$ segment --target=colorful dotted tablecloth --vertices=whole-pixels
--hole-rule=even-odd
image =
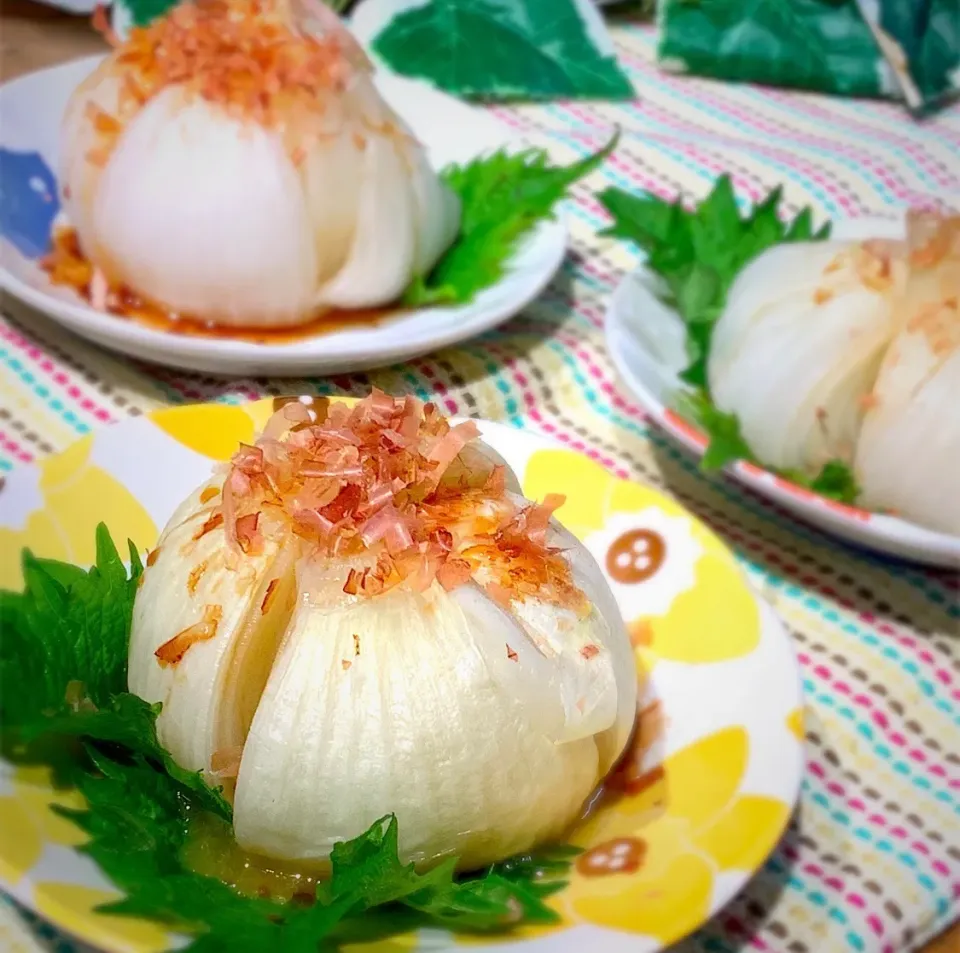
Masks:
[[[618,53],[637,86],[638,100],[628,104],[530,106],[495,110],[505,123],[565,162],[601,146],[617,124],[624,134],[617,154],[570,200],[571,252],[556,280],[527,312],[477,339],[406,364],[367,373],[320,380],[219,380],[140,364],[99,351],[11,300],[0,323],[0,472],[63,448],[88,430],[160,405],[202,400],[240,402],[262,394],[364,392],[371,386],[438,399],[447,411],[497,419],[545,433],[596,458],[611,470],[662,487],[712,526],[736,550],[747,573],[776,607],[791,630],[804,672],[808,767],[800,806],[783,843],[740,897],[679,949],[682,953],[896,951],[915,949],[960,915],[960,580],[954,575],[917,568],[846,548],[723,479],[705,479],[690,459],[645,422],[643,413],[615,377],[602,334],[604,307],[619,278],[636,262],[632,250],[595,235],[605,220],[593,193],[607,185],[701,198],[720,173],[730,172],[743,202],[756,201],[781,184],[790,212],[809,204],[826,217],[873,215],[907,203],[942,200],[960,205],[960,108],[916,124],[896,104],[848,101],[663,75],[655,68],[653,29],[621,23],[612,28]],[[64,939],[44,933],[46,949],[68,950]]]

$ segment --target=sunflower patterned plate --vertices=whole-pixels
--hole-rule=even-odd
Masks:
[[[481,422],[482,434],[516,471],[529,498],[556,491],[568,497],[557,517],[587,545],[607,575],[630,631],[643,683],[641,728],[630,771],[621,773],[618,798],[606,797],[569,838],[585,851],[578,857],[567,889],[551,899],[563,923],[480,940],[433,931],[350,948],[355,953],[404,953],[513,948],[524,953],[655,953],[695,929],[736,894],[777,844],[797,799],[802,772],[802,721],[799,671],[786,632],[770,608],[751,591],[725,545],[676,503],[639,484],[614,478],[587,457],[502,425]],[[226,460],[241,442],[250,442],[273,410],[271,400],[240,406],[208,404],[161,410],[90,434],[62,453],[13,472],[0,494],[0,588],[20,588],[19,551],[26,545],[40,556],[86,564],[92,563],[95,524],[104,521],[115,539],[131,538],[141,550],[151,547],[176,505],[208,475],[212,462]],[[51,790],[45,770],[16,768],[0,761],[0,882],[13,896],[66,931],[107,950],[149,953],[179,945],[180,938],[151,923],[95,913],[93,908],[116,897],[116,891],[91,860],[74,850],[85,835],[49,809],[52,804],[75,805],[76,795]]]

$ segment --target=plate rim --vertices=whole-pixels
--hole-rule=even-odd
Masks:
[[[115,355],[126,355],[170,367],[197,370],[230,376],[238,366],[262,365],[262,373],[272,376],[289,376],[304,373],[344,373],[411,359],[478,336],[517,315],[540,296],[558,272],[567,254],[568,234],[564,214],[544,223],[530,236],[543,246],[545,262],[542,270],[533,275],[523,293],[473,319],[427,339],[394,340],[389,348],[377,347],[374,340],[366,347],[333,355],[304,353],[303,343],[326,344],[345,332],[320,333],[294,342],[275,345],[261,345],[250,342],[175,335],[138,325],[81,304],[58,299],[18,278],[0,262],[0,288],[66,330]],[[390,330],[401,331],[405,321],[436,313],[442,309],[423,308],[389,321]],[[181,357],[163,353],[184,342],[199,342],[194,346],[177,347]],[[447,311],[453,314],[473,308],[475,301]],[[495,292],[500,282],[478,293]],[[268,359],[276,354],[282,360],[277,365]],[[121,343],[103,344],[104,338],[111,338]],[[380,329],[359,332],[376,336]],[[57,312],[49,307],[50,300],[58,304]],[[152,356],[146,357],[141,350],[151,350]],[[204,343],[212,340],[216,346]]]
[[[848,544],[905,560],[947,569],[960,568],[960,536],[944,533],[901,518],[839,503],[783,480],[792,490],[774,483],[775,475],[761,466],[738,460],[723,466],[722,472],[821,531],[842,539]],[[616,341],[617,336],[631,339],[656,364],[656,357],[631,330],[623,314],[623,300],[636,293],[639,277],[651,275],[644,256],[633,268],[623,274],[609,298],[603,320],[604,341],[618,375],[628,391],[635,396],[651,419],[677,443],[699,460],[704,455],[705,445],[702,433],[661,400],[647,385],[640,373],[631,368]],[[841,219],[832,223],[842,229],[845,223],[885,223],[889,230],[891,217],[870,215],[852,219]],[[847,528],[847,534],[836,528],[836,524]]]
[[[806,710],[802,667],[787,627],[771,603],[747,575],[733,550],[713,528],[663,491],[636,479],[629,479],[624,482],[638,484],[661,500],[679,508],[688,523],[701,527],[718,541],[728,559],[736,569],[741,582],[761,616],[760,626],[769,625],[784,650],[784,673],[789,664],[795,689],[793,710]],[[753,868],[727,871],[727,876],[714,881],[708,916],[683,935],[671,940],[671,945],[681,941],[722,911],[759,872],[780,843],[794,816],[800,800],[806,760],[803,738],[799,738],[795,749],[793,769],[795,780],[782,821],[764,840],[762,855]],[[52,914],[39,912],[33,897],[34,884],[28,870],[17,884],[12,884],[0,873],[0,883],[6,891],[27,909],[44,920],[48,920],[68,935],[110,953],[123,953],[130,948],[122,938],[118,938],[108,947],[97,946],[103,936],[94,927],[85,933],[76,927],[63,924],[78,921],[77,911],[64,907],[59,901],[47,902],[48,910],[63,909],[69,911],[56,920]],[[473,418],[479,425],[482,437],[497,448],[497,433],[509,432],[514,440],[519,433],[540,447],[585,455],[545,435],[501,421]],[[139,417],[124,418],[106,426],[113,427],[131,425],[160,413],[168,414],[177,410],[193,410],[200,406],[225,406],[213,401],[160,407]],[[586,925],[575,923],[545,939],[553,940]],[[519,938],[509,936],[497,943],[498,947],[516,946]],[[91,910],[83,919],[84,923],[97,921],[98,915]],[[609,927],[591,926],[606,933],[619,933]],[[246,401],[236,406],[243,409],[258,401]],[[49,456],[59,456],[69,451],[69,446]],[[17,469],[28,469],[36,467],[36,463],[23,465]],[[622,479],[603,468],[613,480]],[[334,394],[331,399],[351,396]],[[637,935],[638,946],[645,938]],[[26,886],[29,892],[17,888]],[[658,950],[668,949],[661,945]]]

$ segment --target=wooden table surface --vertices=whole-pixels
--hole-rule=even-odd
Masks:
[[[101,37],[95,33],[86,18],[70,16],[28,0],[0,0],[0,80],[6,80],[27,72],[106,50],[106,45]],[[921,953],[960,953],[960,924],[925,947]]]

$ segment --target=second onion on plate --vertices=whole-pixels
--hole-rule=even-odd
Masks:
[[[543,290],[561,263],[566,249],[566,229],[561,220],[544,220],[529,233],[508,262],[504,276],[465,304],[383,309],[372,313],[339,312],[326,328],[321,320],[303,330],[274,335],[181,333],[187,328],[147,325],[93,308],[70,288],[53,284],[40,262],[50,243],[59,207],[60,185],[53,170],[58,167],[61,120],[73,91],[99,66],[101,59],[95,56],[28,75],[0,87],[0,108],[5,119],[0,137],[0,162],[4,167],[4,240],[0,240],[0,287],[74,332],[112,350],[161,364],[222,375],[315,375],[363,369],[405,360],[479,334],[517,313]],[[424,145],[427,160],[436,170],[505,148],[512,151],[523,147],[494,117],[418,81],[405,79],[380,69],[375,76],[376,89]]]
[[[708,439],[674,409],[686,386],[679,376],[689,362],[686,347],[686,332],[679,315],[658,297],[655,277],[642,263],[635,272],[625,277],[613,295],[607,312],[605,329],[608,349],[620,375],[653,420],[678,442],[701,457],[707,448]],[[804,520],[847,541],[884,553],[937,566],[960,567],[960,537],[935,530],[889,514],[872,512],[820,496],[754,464],[740,460],[725,468],[734,478]],[[832,234],[836,239],[861,240],[882,237],[901,237],[904,225],[885,219],[864,219],[836,221]]]

